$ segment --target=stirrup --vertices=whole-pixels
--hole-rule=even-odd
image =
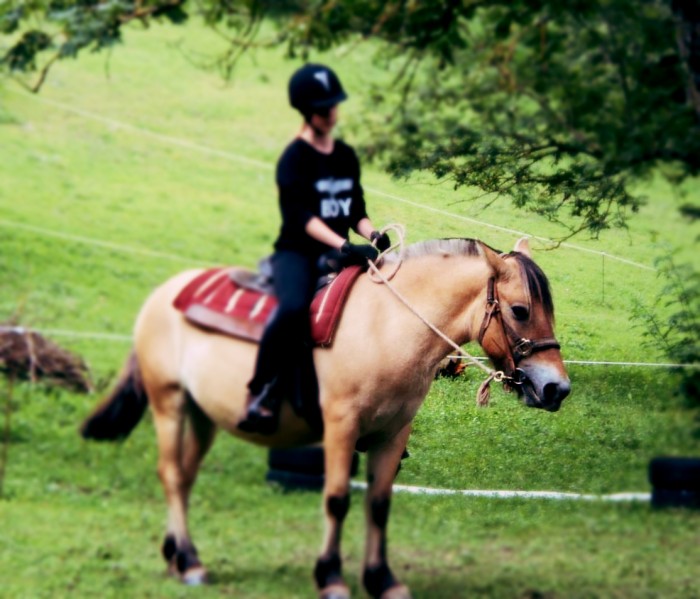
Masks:
[[[254,432],[262,434],[272,434],[277,430],[278,412],[280,400],[276,395],[276,379],[265,385],[260,393],[256,395],[249,394],[247,412],[246,416],[237,425],[238,429],[247,432]]]

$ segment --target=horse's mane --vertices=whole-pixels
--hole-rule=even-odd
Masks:
[[[446,255],[458,255],[477,256],[481,255],[479,248],[480,242],[474,239],[462,238],[447,238],[445,239],[437,239],[424,241],[412,244],[405,248],[404,256],[406,259],[423,256],[439,254]]]
[[[424,241],[412,244],[405,248],[404,259],[436,254],[449,255],[482,256],[480,246],[485,244],[478,240],[466,238],[448,238],[446,239],[437,239]],[[553,318],[554,314],[553,300],[548,280],[545,274],[535,262],[523,254],[515,251],[508,253],[504,253],[492,247],[491,249],[505,257],[511,257],[517,260],[525,276],[531,297],[535,301],[541,303],[548,317]]]

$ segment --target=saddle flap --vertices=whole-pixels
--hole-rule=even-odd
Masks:
[[[323,347],[329,347],[332,343],[336,328],[341,315],[348,295],[354,283],[363,270],[361,266],[351,266],[344,269],[325,286],[318,291],[313,300],[310,311],[312,339],[316,345]]]
[[[259,276],[243,269],[229,268],[214,268],[202,272],[186,285],[173,302],[174,307],[183,313],[186,319],[202,328],[259,343],[265,326],[279,303],[268,287],[257,285]],[[352,285],[362,271],[361,267],[352,266],[345,269],[315,295],[310,311],[311,336],[316,346],[330,347],[346,299]]]

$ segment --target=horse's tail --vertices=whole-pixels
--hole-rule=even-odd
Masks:
[[[144,389],[135,353],[132,351],[117,384],[110,394],[98,405],[90,416],[85,420],[80,429],[82,437],[88,439],[111,441],[120,440],[126,438],[136,426],[142,417],[148,404],[147,396]]]

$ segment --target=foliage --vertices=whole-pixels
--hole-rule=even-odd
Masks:
[[[138,19],[145,23],[150,19],[166,18],[173,22],[180,22],[186,19],[181,0],[147,1],[131,2],[127,0],[3,0],[0,10],[0,33],[10,37],[11,43],[0,61],[0,65],[11,72],[41,70],[40,75],[32,89],[37,92],[42,85],[50,68],[56,60],[77,57],[82,50],[98,51],[112,47],[121,40],[123,26],[133,20]],[[39,66],[39,59],[43,57],[43,65]]]
[[[16,36],[1,62],[11,71],[39,68],[38,57],[50,51],[34,88],[38,90],[55,59],[77,56],[82,49],[99,50],[120,42],[123,25],[135,20],[145,24],[162,17],[178,24],[194,13],[224,36],[228,45],[217,64],[228,76],[243,52],[257,45],[285,46],[290,56],[309,57],[312,50],[322,50],[372,37],[383,41],[377,59],[397,75],[391,90],[383,86],[369,91],[369,117],[362,125],[367,129],[366,156],[380,158],[392,174],[402,176],[424,169],[458,187],[475,186],[490,201],[509,196],[513,204],[568,225],[568,236],[584,229],[595,235],[607,227],[624,225],[645,199],[630,186],[662,163],[669,179],[676,183],[700,173],[700,13],[697,1],[649,0],[630,4],[628,0],[570,1],[441,0],[436,2],[357,0],[202,0],[190,6],[182,0],[5,0],[0,10],[0,32]],[[278,32],[264,40],[257,34],[266,15],[278,20]]]
[[[637,319],[646,325],[647,345],[657,347],[661,345],[667,357],[676,363],[693,365],[680,371],[679,391],[691,404],[700,405],[700,272],[691,263],[677,264],[672,254],[667,254],[657,261],[659,273],[666,283],[656,300],[655,307],[647,307],[639,303],[636,308]]]
[[[476,186],[488,197],[509,196],[516,207],[524,207],[555,220],[573,221],[572,233],[584,228],[595,234],[611,225],[624,225],[630,211],[635,211],[644,199],[632,193],[630,183],[663,163],[675,165],[668,175],[677,180],[700,173],[700,28],[700,11],[683,11],[678,4],[653,0],[631,4],[625,0],[598,2],[456,2],[445,0],[438,2],[328,2],[314,16],[305,39],[292,41],[322,47],[341,41],[350,31],[370,34],[388,40],[402,65],[398,78],[403,87],[399,110],[392,110],[398,101],[392,97],[367,151],[386,157],[389,170],[398,176],[423,168],[460,186]],[[375,92],[373,102],[386,101],[387,93]]]

